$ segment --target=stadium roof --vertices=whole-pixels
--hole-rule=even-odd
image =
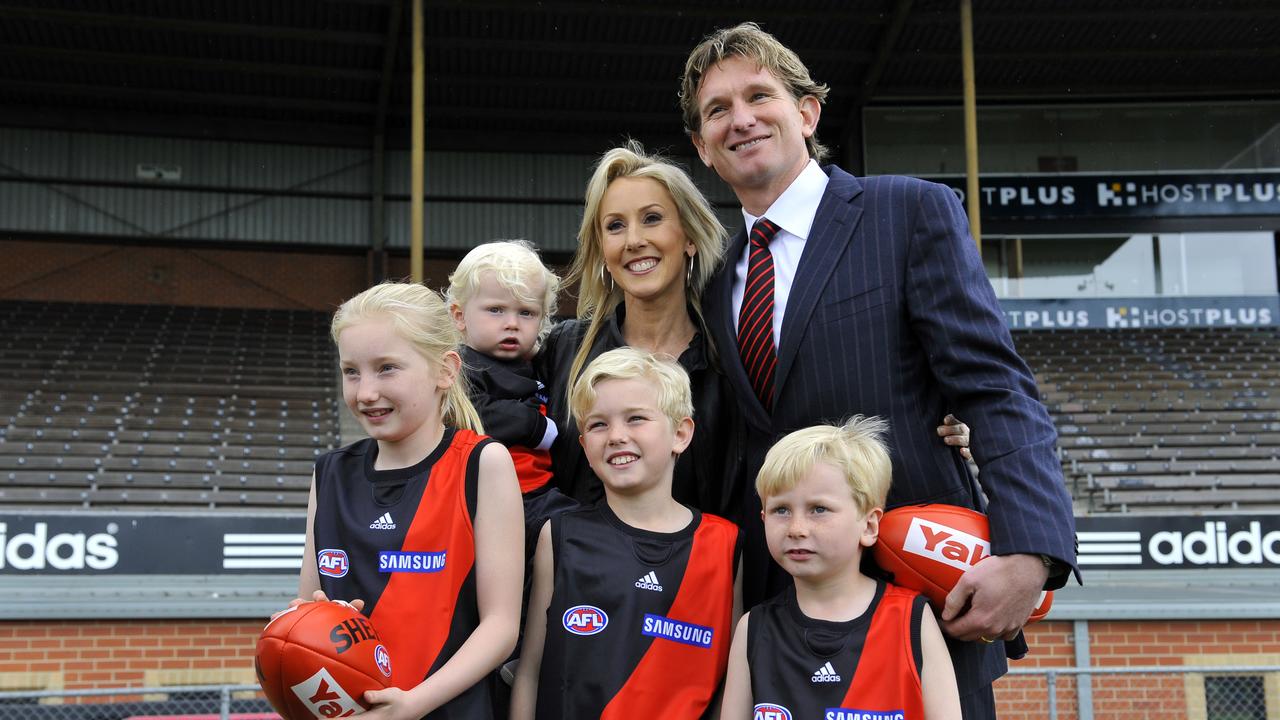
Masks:
[[[425,0],[427,143],[437,149],[596,152],[627,133],[657,147],[685,148],[676,105],[677,80],[688,49],[714,28],[754,19],[800,53],[818,79],[833,88],[822,122],[824,142],[839,147],[845,137],[858,137],[859,108],[869,104],[956,103],[962,95],[958,0],[723,0],[630,2],[626,0]],[[401,0],[0,0],[0,125],[369,147],[375,128],[384,122],[389,146],[406,145],[410,102],[409,1]],[[981,103],[1280,98],[1280,5],[1271,0],[1075,0],[976,0],[974,12],[978,95]]]

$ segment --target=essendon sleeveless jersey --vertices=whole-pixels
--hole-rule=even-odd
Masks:
[[[473,521],[477,499],[478,463],[482,447],[492,441],[469,431],[448,429],[433,454],[414,466],[394,470],[376,471],[377,442],[367,439],[324,455],[316,464],[316,507],[313,530],[321,588],[329,597],[343,599],[363,598],[368,615],[391,653],[394,685],[410,690],[446,663],[480,623],[475,586]],[[429,718],[487,718],[492,716],[487,688],[483,682],[432,713]]]
[[[508,450],[512,458],[522,493],[526,495],[547,485],[553,477],[550,451],[546,450],[532,449],[519,446],[508,446]]]
[[[677,533],[654,533],[627,526],[603,504],[565,512],[551,518],[555,589],[548,609],[546,638],[538,688],[537,719],[546,720],[661,718],[672,720],[703,717],[723,678],[732,631],[733,588],[738,549],[738,528],[724,519],[694,511],[692,523]]]
[[[849,622],[828,622],[809,618],[800,612],[793,587],[750,611],[747,652],[756,719],[764,720],[920,720],[923,716],[921,670],[920,624],[927,600],[917,593],[880,582],[865,614]]]

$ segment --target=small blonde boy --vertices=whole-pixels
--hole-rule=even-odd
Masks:
[[[571,390],[570,402],[586,458],[604,486],[605,502],[554,516],[539,533],[524,644],[513,693],[513,720],[618,717],[701,717],[712,706],[724,674],[732,625],[740,594],[735,584],[739,534],[734,524],[682,505],[671,497],[675,460],[689,445],[694,431],[688,374],[677,364],[631,347],[605,352],[588,365]]]
[[[544,266],[532,245],[524,240],[503,240],[478,245],[466,254],[449,277],[446,300],[467,346],[488,356],[505,360],[529,361],[537,348],[537,341],[549,330],[556,309],[560,280],[553,272]]]
[[[509,447],[525,503],[527,552],[531,555],[537,532],[550,514],[575,505],[551,486],[552,473],[549,449],[557,436],[557,424],[546,417],[545,386],[537,379],[530,361],[555,312],[560,279],[543,265],[533,247],[523,239],[484,243],[467,253],[450,276],[446,297],[454,321],[465,342],[461,355],[471,397],[488,435]]]
[[[813,426],[786,435],[769,451],[757,479],[769,553],[793,578],[794,588],[754,608],[738,622],[731,651],[721,718],[751,717],[754,708],[775,709],[781,716],[843,718],[960,718],[960,702],[950,659],[936,619],[922,596],[864,575],[859,569],[863,551],[874,544],[893,472],[883,438],[888,426],[882,419],[857,416],[840,426]]]

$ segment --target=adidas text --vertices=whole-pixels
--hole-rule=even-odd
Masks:
[[[371,529],[393,530],[397,527],[389,512],[385,513],[368,526]]]
[[[655,572],[651,571],[634,583],[635,588],[649,590],[659,592],[663,592],[663,587],[659,582]]]
[[[830,662],[827,662],[813,673],[811,680],[812,683],[828,683],[841,682],[842,678],[834,669]]]

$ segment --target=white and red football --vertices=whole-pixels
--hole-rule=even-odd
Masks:
[[[382,689],[392,685],[392,668],[390,655],[369,620],[344,601],[302,603],[275,616],[262,631],[257,644],[255,666],[261,687],[272,707],[286,720],[316,720],[356,715],[369,709],[363,698],[365,691]]]
[[[896,508],[885,513],[880,522],[878,541],[872,547],[873,558],[880,567],[893,573],[895,584],[923,593],[939,612],[944,607],[947,596],[967,570],[990,555],[988,518],[975,510],[940,503]],[[1052,604],[1052,591],[1045,591],[1027,622],[1035,622],[1045,618]]]

